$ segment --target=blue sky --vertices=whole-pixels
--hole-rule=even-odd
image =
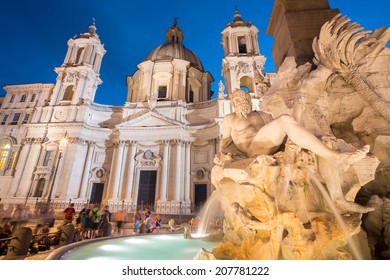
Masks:
[[[265,72],[274,72],[271,50],[274,38],[265,34],[274,0],[199,0],[195,1],[177,0],[164,1],[152,0],[145,1],[103,0],[76,0],[58,1],[36,0],[32,1],[20,0],[2,0],[0,12],[0,86],[15,84],[38,83],[55,83],[56,75],[54,68],[62,65],[67,49],[67,39],[86,31],[92,22],[92,18],[96,18],[97,32],[107,51],[102,63],[101,76],[103,83],[97,90],[95,102],[104,104],[123,105],[127,94],[125,79],[136,71],[136,67],[148,54],[152,49],[165,41],[165,32],[173,23],[173,19],[177,17],[179,26],[184,32],[184,45],[198,55],[204,66],[214,77],[213,90],[217,91],[218,83],[221,79],[221,62],[223,51],[221,42],[221,32],[227,23],[232,21],[235,10],[235,6],[239,6],[239,10],[244,20],[252,22],[259,30],[259,43],[261,53],[267,57]],[[390,26],[389,12],[390,0],[329,0],[330,8],[339,8],[340,12],[369,30],[384,26]],[[0,88],[0,95],[5,95],[5,91]]]

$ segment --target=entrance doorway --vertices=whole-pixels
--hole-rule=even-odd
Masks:
[[[151,211],[154,208],[155,196],[156,185],[157,171],[155,170],[141,170],[140,173],[137,204],[140,208],[149,207]]]
[[[90,203],[92,203],[96,205],[100,205],[102,201],[104,187],[104,183],[93,183],[92,185],[92,189],[90,199]]]
[[[195,184],[195,211],[200,211],[200,210],[205,203],[207,199],[207,184]]]

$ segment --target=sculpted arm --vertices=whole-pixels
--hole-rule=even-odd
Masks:
[[[231,117],[230,116],[226,116],[223,120],[222,125],[222,137],[220,145],[220,153],[225,154],[231,154],[233,155],[238,154],[242,154],[242,153],[235,144],[233,140],[231,135],[232,129],[232,125],[233,121]]]

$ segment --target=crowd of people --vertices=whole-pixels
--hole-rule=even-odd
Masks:
[[[133,213],[128,213],[123,209],[111,214],[108,206],[99,207],[93,204],[85,204],[80,211],[76,211],[74,203],[70,203],[62,212],[62,219],[60,218],[54,226],[54,211],[51,205],[41,205],[32,212],[28,206],[18,205],[15,207],[10,206],[6,210],[0,203],[0,255],[5,255],[11,238],[13,234],[18,228],[23,227],[30,226],[29,219],[34,218],[38,223],[31,227],[33,235],[30,246],[30,254],[34,254],[40,251],[44,251],[50,249],[59,245],[63,228],[66,224],[73,224],[75,227],[74,242],[101,237],[115,235],[117,236],[124,235],[125,225],[127,221],[133,234],[158,233],[163,229],[163,217],[157,214],[153,214],[147,206],[142,212],[139,208]],[[199,217],[190,219],[189,223],[194,231],[197,229],[200,221]],[[56,216],[58,219],[59,211]]]
[[[148,207],[146,207],[144,213],[143,213],[138,209],[134,212],[133,219],[133,234],[141,233],[153,233],[155,230],[157,234],[158,233],[159,233],[162,228],[162,219],[160,215],[153,215]]]
[[[133,215],[128,216],[125,210],[119,210],[113,215],[109,210],[107,205],[99,209],[98,207],[92,204],[85,204],[83,209],[77,213],[74,209],[74,205],[71,204],[63,211],[64,215],[64,224],[74,221],[76,228],[76,241],[87,239],[91,239],[99,237],[108,236],[113,234],[117,236],[124,234],[124,226],[126,221],[132,222],[134,234],[139,233],[145,233],[160,232],[162,225],[162,218],[158,215],[153,215],[147,206],[142,214],[138,208]]]

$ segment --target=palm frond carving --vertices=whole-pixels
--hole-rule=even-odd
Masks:
[[[375,91],[373,86],[369,84],[362,74],[364,68],[376,57],[382,54],[383,51],[388,50],[386,44],[390,37],[390,28],[383,27],[372,31],[364,30],[358,23],[349,23],[349,19],[339,14],[322,26],[319,36],[314,39],[312,45],[315,56],[313,60],[315,64],[324,66],[343,77],[345,81],[357,90],[368,103],[388,121],[390,121],[390,105],[381,98]]]

